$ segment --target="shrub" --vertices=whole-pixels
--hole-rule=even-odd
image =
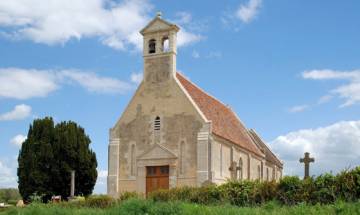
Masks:
[[[330,174],[324,174],[319,176],[313,181],[314,184],[311,197],[312,197],[309,202],[314,203],[328,204],[333,203],[335,202],[337,198],[336,193],[336,177]]]
[[[148,194],[148,198],[153,200],[156,201],[162,201],[167,202],[165,201],[170,201],[170,192],[171,194],[172,190],[158,190],[153,192],[152,192]]]
[[[16,205],[18,201],[19,200],[9,200],[6,202],[10,205]]]
[[[336,192],[339,198],[345,201],[354,201],[357,197],[357,190],[360,189],[356,187],[355,178],[354,180],[354,175],[357,174],[355,171],[353,172],[346,170],[344,170],[336,176]]]
[[[278,182],[273,181],[269,182],[251,181],[230,181],[219,186],[211,185],[197,188],[191,187],[173,188],[175,189],[157,191],[150,194],[149,198],[155,201],[182,201],[201,204],[206,204],[229,203],[238,206],[247,206],[260,205],[268,202],[275,201],[285,205],[306,204],[332,204],[339,200],[348,201],[354,201],[360,198],[360,166],[350,171],[344,171],[335,176],[331,174],[324,174],[315,178],[311,177],[303,180],[295,176],[286,176]]]
[[[206,186],[205,186],[197,188],[193,188],[190,190],[190,194],[189,199],[190,197],[190,202],[194,203],[203,204],[214,204],[220,202],[221,202],[222,197],[221,192],[215,185],[208,185]],[[187,197],[185,195],[181,195],[185,198]]]
[[[168,190],[161,190],[155,191],[149,194],[148,198],[149,198],[155,201],[182,201],[195,203],[202,204],[207,204],[216,203],[220,201],[221,199],[221,194],[218,189],[215,185],[206,185],[208,186],[198,187],[200,188],[188,187],[175,188]]]
[[[356,198],[359,199],[360,197],[360,166],[357,167],[351,171],[352,176],[353,174],[353,179],[355,184]]]
[[[309,177],[309,178],[302,180],[301,179],[302,186],[300,191],[299,192],[299,199],[302,201],[297,203],[310,203],[310,204],[314,202],[314,192],[316,188],[315,185],[314,181],[317,180],[313,177]]]
[[[130,199],[136,199],[142,197],[136,192],[123,192],[125,193],[121,193],[119,197],[119,200],[124,201]]]
[[[92,195],[94,196],[89,196],[84,203],[84,206],[94,208],[106,208],[111,206],[115,204],[116,202],[112,197],[105,195]]]
[[[234,205],[241,206],[246,206],[254,204],[254,191],[258,182],[250,181],[244,180],[246,181],[228,181],[228,182],[224,184],[219,186],[219,188],[224,200]]]
[[[302,181],[296,176],[286,176],[280,180],[278,187],[278,194],[277,199],[282,203],[288,205],[293,205],[301,202],[305,202],[302,197],[303,197],[302,192]]]
[[[258,204],[262,204],[266,202],[273,201],[275,198],[277,194],[278,186],[276,182],[277,181],[270,181],[268,182],[267,181],[260,183],[261,182],[256,182],[255,185],[255,189],[253,190],[252,199],[253,203]]]

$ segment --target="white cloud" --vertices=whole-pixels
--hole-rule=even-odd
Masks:
[[[178,32],[177,41],[177,45],[180,46],[185,46],[193,43],[198,42],[203,39],[203,38],[204,37],[199,34],[194,34],[187,31],[187,30],[183,28]]]
[[[30,106],[23,104],[22,104],[14,107],[14,109],[8,112],[1,114],[0,115],[0,121],[6,121],[17,120],[21,120],[26,118],[31,115],[31,110],[32,110]]]
[[[17,166],[17,161],[15,160],[12,162],[5,162],[6,159],[1,159],[0,162],[0,188],[13,188],[17,187],[18,184],[17,183],[16,168],[15,163]],[[13,165],[10,164],[12,163]]]
[[[143,79],[143,73],[141,72],[137,73],[132,73],[131,76],[131,81],[136,84],[140,84]]]
[[[184,11],[180,11],[182,12],[177,12],[176,15],[177,19],[175,21],[176,23],[181,24],[187,24],[191,22],[192,21],[192,17],[191,13]]]
[[[19,99],[27,99],[33,97],[45,97],[50,93],[58,88],[53,73],[48,71],[28,70],[21,69],[17,68],[6,68],[4,69],[0,69],[0,97],[14,98]]]
[[[7,28],[7,31],[2,33],[14,39],[28,39],[38,43],[42,43],[51,45],[58,44],[63,44],[72,39],[91,38],[98,38],[103,44],[115,49],[123,50],[134,49],[141,49],[142,45],[142,41],[141,36],[138,31],[142,29],[151,19],[149,15],[153,7],[148,0],[124,0],[120,2],[113,0],[49,0],[45,1],[41,0],[13,0],[9,1],[0,1],[0,26]],[[198,36],[184,30],[179,35],[179,46],[198,40]]]
[[[256,16],[257,15],[259,10],[262,5],[262,0],[248,0],[250,1],[246,4],[241,4],[236,14],[239,19],[243,21],[241,22],[247,23],[251,22]]]
[[[198,59],[196,58],[200,58],[200,55],[198,51],[194,50],[193,49],[192,56],[192,57]]]
[[[296,113],[305,111],[309,109],[311,107],[308,105],[298,105],[300,106],[295,106],[290,108],[289,111],[291,113]]]
[[[312,129],[307,129],[291,132],[285,135],[280,136],[270,143],[271,148],[278,154],[280,158],[284,161],[285,173],[292,175],[303,175],[303,164],[299,163],[299,158],[303,156],[305,152],[310,152],[311,156],[315,157],[315,163],[311,163],[311,174],[319,174],[332,171],[335,173],[347,168],[359,165],[360,161],[360,121],[342,121],[329,126]]]
[[[322,96],[318,101],[318,104],[323,104],[328,102],[334,97],[331,95],[324,95],[326,96]]]
[[[107,190],[107,186],[106,188],[107,183],[107,179],[108,171],[106,170],[102,170],[98,169],[98,176],[96,184],[94,188],[94,193],[99,194],[106,194]]]
[[[21,146],[23,142],[27,139],[27,136],[21,135],[23,134],[19,134],[17,135],[10,140],[10,143],[17,146]]]
[[[115,78],[100,76],[94,73],[71,69],[69,70],[40,70],[12,68],[7,68],[5,69],[0,69],[0,97],[20,99],[27,99],[35,97],[44,97],[56,90],[61,86],[68,83],[73,83],[78,84],[90,92],[103,93],[124,93],[134,88],[130,83],[125,82]]]
[[[75,82],[86,89],[91,92],[104,93],[122,93],[126,92],[132,88],[132,86],[128,83],[121,81],[117,79],[106,77],[101,77],[94,73],[84,72],[79,71],[75,70],[66,70],[58,72],[60,76],[64,78]]]
[[[343,107],[350,106],[355,104],[360,103],[360,70],[346,71],[326,70],[312,70],[303,72],[302,76],[304,79],[321,80],[341,80],[348,81],[348,83],[340,86],[330,91],[330,95],[336,95],[341,98],[345,99],[345,102],[340,106]]]
[[[39,0],[13,0],[11,1],[0,1],[0,25],[11,27],[16,29],[12,32],[16,37],[29,39],[39,43],[51,44],[64,43],[72,39],[80,39],[83,37],[94,37],[99,36],[105,44],[114,47],[109,41],[116,39],[121,46],[117,45],[117,48],[123,49],[127,45],[131,45],[138,46],[141,42],[140,34],[134,38],[134,33],[143,27],[150,18],[146,15],[152,7],[147,0],[142,0],[122,1],[120,4],[110,0],[51,0],[47,1]]]
[[[204,37],[200,34],[189,32],[188,29],[191,29],[197,31],[201,31],[205,28],[202,23],[194,22],[192,16],[189,12],[181,11],[183,12],[179,12],[175,13],[176,19],[170,21],[176,24],[180,27],[180,31],[178,32],[177,39],[177,45],[181,47],[181,46],[185,46],[193,43],[198,42],[204,39]]]

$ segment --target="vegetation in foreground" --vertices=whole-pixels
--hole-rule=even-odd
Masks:
[[[44,202],[50,200],[52,195],[60,195],[64,198],[70,197],[70,172],[75,169],[76,173],[75,187],[76,185],[75,195],[89,196],[92,192],[97,178],[97,162],[95,153],[91,150],[90,145],[91,141],[83,128],[71,121],[55,124],[52,118],[47,117],[43,119],[35,119],[29,129],[27,138],[22,145],[18,158],[18,169],[19,191],[23,199],[27,202],[31,200],[31,196],[41,196]]]
[[[107,208],[80,207],[76,205],[67,203],[63,204],[38,204],[34,203],[24,208],[10,208],[0,213],[1,214],[24,214],[22,215],[33,214],[39,215],[48,214],[75,214],[73,215],[110,214],[136,215],[145,214],[151,215],[184,214],[193,214],[208,215],[223,214],[227,215],[236,214],[275,214],[279,215],[286,214],[317,214],[315,215],[343,214],[347,215],[360,214],[360,202],[348,203],[340,202],[330,205],[313,205],[301,204],[293,206],[282,206],[274,202],[269,202],[259,207],[239,207],[228,205],[209,206],[190,203],[178,202],[156,202],[152,200],[136,199],[129,199],[113,205]]]
[[[5,203],[9,204],[14,205],[18,202],[17,201],[21,199],[21,197],[18,191],[18,189],[14,188],[3,188],[1,189],[0,190],[0,203]]]
[[[213,185],[195,188],[191,187],[173,188],[175,189],[156,191],[150,194],[149,198],[159,202],[175,201],[179,201],[199,204],[214,205],[229,204],[242,207],[255,207],[269,202],[276,201],[283,205],[291,206],[305,203],[310,205],[323,204],[333,204],[338,201],[353,202],[360,200],[360,166],[355,169],[344,171],[336,175],[328,174],[321,175],[317,177],[313,177],[302,180],[295,176],[286,176],[278,182],[272,181],[268,182],[252,181],[230,181],[219,186]]]

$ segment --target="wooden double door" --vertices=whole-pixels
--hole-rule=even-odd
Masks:
[[[146,194],[147,194],[154,191],[162,189],[169,189],[169,166],[147,166],[146,169]]]

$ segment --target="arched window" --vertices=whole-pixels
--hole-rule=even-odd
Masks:
[[[148,46],[149,50],[149,54],[156,53],[156,40],[154,39],[150,39],[152,40],[149,40]]]
[[[261,177],[261,168],[259,164],[258,166],[258,178],[260,181]]]
[[[181,141],[180,146],[180,156],[179,154],[180,160],[179,159],[180,165],[180,174],[184,174],[184,165],[185,161],[184,163],[185,157],[184,159],[185,151],[185,142],[183,141]]]
[[[238,169],[239,167],[239,172],[238,179],[241,180],[243,179],[243,162],[241,157],[239,160],[239,165]]]
[[[160,131],[161,129],[161,120],[159,116],[158,115],[155,119],[154,124],[154,130],[156,131]]]
[[[130,173],[131,171],[131,176],[135,176],[135,147],[134,143],[131,147],[131,169]]]
[[[168,37],[164,37],[162,41],[162,51],[164,52],[168,52],[170,50],[170,46]]]

